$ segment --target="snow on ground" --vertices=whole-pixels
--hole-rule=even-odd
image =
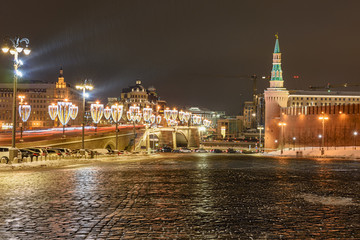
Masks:
[[[321,155],[321,151],[319,147],[308,147],[304,148],[288,149],[289,148],[284,149],[283,153],[282,155],[280,150],[266,153],[264,153],[264,155],[275,156],[288,156],[309,157],[322,157],[339,158],[356,159],[360,159],[360,146],[355,147],[351,146],[347,147],[328,147],[330,148],[325,147],[324,149],[324,153],[325,154]]]
[[[352,198],[340,197],[323,196],[319,196],[314,194],[302,194],[298,196],[302,198],[306,201],[314,204],[333,205],[340,205],[344,206],[353,205],[357,206],[360,204],[354,203]]]
[[[15,170],[32,168],[47,167],[51,167],[74,166],[82,164],[87,164],[102,161],[106,162],[107,161],[134,161],[152,159],[160,158],[160,154],[153,154],[149,155],[140,153],[138,154],[128,154],[116,156],[117,155],[99,155],[94,157],[93,159],[89,158],[63,158],[55,160],[47,160],[28,162],[17,163],[7,164],[0,164],[0,170]]]

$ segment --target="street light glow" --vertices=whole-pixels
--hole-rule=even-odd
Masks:
[[[22,77],[23,75],[21,71],[17,70],[16,69],[15,73],[17,76]]]

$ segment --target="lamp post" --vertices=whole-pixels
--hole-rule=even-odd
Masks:
[[[285,122],[281,122],[278,124],[281,128],[281,154],[283,154],[284,142],[284,128],[286,125],[286,123]]]
[[[353,134],[354,138],[354,148],[356,151],[356,138],[358,134],[357,130],[356,132],[355,130]]]
[[[98,101],[94,104],[91,104],[90,109],[92,119],[95,125],[95,135],[97,132],[97,125],[100,121],[103,115],[104,109],[104,105]]]
[[[83,100],[82,123],[82,147],[80,151],[80,154],[83,155],[85,154],[84,140],[85,126],[85,106],[86,90],[93,90],[93,86],[89,84],[87,79],[85,79],[83,84],[79,85],[76,86],[76,89],[82,90],[83,94]]]
[[[26,96],[19,96],[19,97],[21,100],[19,106],[19,115],[22,120],[23,123],[20,123],[20,142],[23,142],[23,136],[22,138],[23,129],[23,125],[28,119],[31,113],[31,106],[26,103],[26,102],[24,103],[23,101],[25,97]]]
[[[326,120],[330,119],[328,117],[324,115],[324,112],[322,112],[322,116],[318,118],[320,119],[318,120],[322,120],[322,140],[321,155],[325,154],[324,153],[324,148],[325,132],[325,120]]]
[[[19,59],[19,55],[22,51],[25,55],[29,55],[31,51],[29,47],[29,39],[25,38],[22,38],[16,37],[14,38],[10,38],[6,40],[8,40],[2,48],[3,53],[11,52],[9,53],[14,56],[14,60],[13,64],[14,68],[13,94],[13,100],[12,123],[12,146],[9,152],[9,157],[11,161],[18,155],[18,151],[16,148],[15,138],[16,136],[16,102],[17,88],[17,84],[18,76],[21,77],[22,73],[17,69],[24,63]],[[9,44],[7,43],[11,43],[11,47]],[[24,45],[25,43],[25,47],[24,49]]]
[[[296,137],[293,137],[293,143],[294,147],[293,151],[295,151],[295,150],[296,144],[295,146],[296,142]],[[300,147],[299,146],[299,148],[300,148]]]
[[[114,123],[115,121],[116,127],[116,151],[118,154],[119,149],[118,148],[118,125],[122,117],[123,111],[123,105],[120,105],[116,104],[111,106],[111,113]]]
[[[59,120],[63,126],[63,136],[61,137],[65,138],[66,137],[65,132],[65,128],[71,117],[71,109],[72,103],[71,104],[66,98],[64,102],[58,102],[57,105],[57,115]]]
[[[140,122],[141,120],[141,118],[140,107],[135,105],[134,106],[130,106],[129,109],[126,114],[127,116],[128,121],[133,122],[133,136],[134,134],[133,141],[133,151],[135,152],[136,133],[136,124],[135,126],[136,121]]]
[[[262,134],[261,134],[263,129],[265,128],[262,126],[258,126],[257,128],[259,131],[259,152],[261,152],[262,143],[262,139],[260,138],[262,138]]]

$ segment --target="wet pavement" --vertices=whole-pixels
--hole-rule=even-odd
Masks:
[[[165,154],[158,157],[135,161],[113,160],[61,167],[52,167],[0,172],[0,239],[190,239],[308,239],[351,238],[360,239],[360,162],[348,160],[272,158],[219,154]]]

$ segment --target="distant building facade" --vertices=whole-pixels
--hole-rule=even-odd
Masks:
[[[137,80],[135,85],[127,87],[122,90],[120,99],[120,103],[123,104],[125,110],[129,109],[130,106],[135,105],[139,106],[142,108],[147,106],[152,107],[155,111],[159,98],[155,88],[154,87],[150,87],[147,89],[143,86],[141,81]]]
[[[230,117],[217,120],[217,124],[216,131],[217,132],[216,137],[218,139],[232,139],[241,137],[243,129],[244,123],[244,117],[242,116],[233,116],[235,117]]]
[[[213,126],[216,127],[217,123],[217,121],[225,116],[225,111],[213,111],[208,109],[196,107],[190,107],[185,110],[193,114],[195,114],[200,116],[204,119],[208,119],[208,120],[212,121]]]
[[[79,107],[79,113],[81,109],[82,98],[78,91],[69,84],[64,81],[63,70],[61,67],[57,82],[29,81],[25,81],[21,80],[17,85],[17,96],[25,96],[24,101],[31,105],[31,113],[29,119],[24,125],[27,129],[46,128],[57,126],[60,124],[57,117],[55,121],[50,119],[47,107],[53,103],[56,104],[60,101],[64,101],[66,99]],[[0,83],[0,130],[4,130],[12,128],[12,113],[13,83]],[[82,122],[79,116],[74,120],[70,120],[68,125],[78,125]],[[22,123],[18,113],[19,99],[17,99],[17,128]]]

